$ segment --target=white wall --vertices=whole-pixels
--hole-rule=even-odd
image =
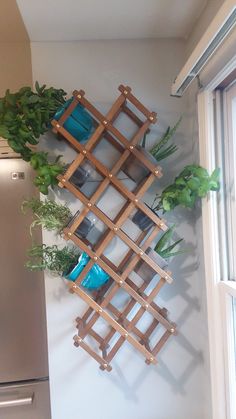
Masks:
[[[196,247],[196,213],[182,210],[170,215],[169,219],[178,223],[178,234],[185,239],[188,247],[194,249],[185,256],[179,256],[171,266],[175,280],[172,285],[166,285],[158,298],[158,304],[168,307],[171,319],[178,324],[179,335],[169,340],[158,358],[159,362],[157,366],[146,366],[142,357],[133,350],[128,343],[121,348],[113,362],[113,369],[111,373],[101,372],[96,363],[81,349],[74,348],[72,338],[75,333],[74,318],[83,313],[84,305],[76,296],[69,294],[63,280],[46,277],[46,290],[51,394],[53,419],[96,419],[189,419],[210,419],[210,395],[207,358],[207,336],[206,317],[204,309],[205,299],[204,279],[197,271],[199,265]],[[184,56],[184,45],[181,41],[167,40],[139,41],[121,41],[61,43],[32,43],[33,80],[63,88],[69,92],[76,88],[82,88],[86,91],[87,97],[103,110],[108,107],[117,96],[117,86],[121,83],[130,85],[135,93],[149,108],[158,112],[159,124],[154,128],[150,143],[170,124],[174,124],[181,114],[185,114],[176,139],[179,146],[178,158],[169,160],[163,167],[165,175],[160,183],[162,186],[172,180],[178,170],[188,162],[192,162],[197,154],[193,140],[197,125],[193,97],[190,104],[186,99],[170,98],[170,89],[171,83],[181,67]],[[51,148],[57,153],[62,151],[68,162],[74,154],[67,144],[59,143],[51,137]],[[60,199],[70,203],[74,209],[77,203],[68,192],[61,192]],[[52,235],[44,234],[44,240],[49,243],[55,240]],[[157,190],[153,187],[147,195],[147,200],[151,200],[151,194]]]

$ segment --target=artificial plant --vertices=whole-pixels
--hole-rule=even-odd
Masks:
[[[43,194],[47,194],[50,184],[52,187],[58,183],[56,178],[58,174],[63,172],[64,168],[59,161],[59,156],[52,162],[48,157],[48,153],[33,151],[32,147],[38,144],[40,135],[44,134],[50,128],[50,122],[57,110],[65,104],[65,100],[66,92],[61,89],[56,89],[52,87],[46,89],[46,85],[41,86],[36,82],[34,91],[29,87],[22,87],[17,93],[11,93],[8,89],[4,97],[0,98],[0,136],[8,140],[8,144],[16,153],[20,154],[23,160],[30,162],[37,175],[34,181],[35,184]]]
[[[61,249],[56,245],[48,246],[44,244],[40,245],[35,245],[28,251],[28,255],[31,259],[26,263],[26,267],[33,271],[40,270],[47,270],[59,276],[62,276],[68,273],[73,266],[77,264],[80,253],[76,247],[71,247],[65,246]]]

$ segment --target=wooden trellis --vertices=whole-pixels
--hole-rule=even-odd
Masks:
[[[60,119],[52,122],[54,131],[60,133],[72,146],[79,153],[75,159],[64,174],[59,176],[59,186],[67,189],[84,204],[83,209],[68,228],[64,230],[65,238],[71,240],[90,256],[90,260],[74,283],[69,284],[70,291],[83,299],[89,306],[83,316],[76,319],[78,332],[74,337],[74,346],[80,346],[90,354],[100,365],[100,369],[112,370],[110,362],[126,340],[137,349],[145,358],[147,364],[156,363],[156,356],[171,334],[176,334],[176,325],[168,320],[166,309],[160,307],[153,301],[164,284],[172,282],[171,273],[163,270],[149,257],[146,251],[158,233],[167,229],[165,222],[158,217],[142,202],[141,198],[155,179],[162,176],[161,168],[152,164],[141,152],[136,146],[148,131],[151,124],[156,122],[156,113],[149,111],[131,92],[130,88],[122,85],[118,87],[121,93],[105,117],[85,98],[84,91],[74,91],[72,102]],[[85,145],[81,144],[62,126],[79,103],[90,113],[94,121],[95,130]],[[70,178],[86,158],[103,178],[93,195],[89,198],[79,189],[70,182]],[[131,192],[117,176],[125,162],[130,155],[134,156],[149,170],[149,174],[136,188]],[[94,246],[86,239],[81,239],[74,233],[90,210],[106,225],[107,229]],[[145,213],[153,222],[153,227],[147,232],[142,232],[134,242],[122,229],[123,224],[136,207]],[[116,217],[112,221],[96,204],[107,189],[111,184],[125,199],[125,204]],[[120,152],[120,156],[111,171],[95,157],[93,151],[103,137]],[[110,277],[109,281],[97,292],[90,292],[81,286],[82,281],[95,263],[99,265]],[[129,277],[131,273],[141,262],[148,264],[158,276],[154,286],[148,295],[147,291],[150,281],[144,279],[140,287]],[[114,265],[103,253],[115,235],[127,245],[129,249],[119,266]],[[129,141],[114,125],[115,121],[124,112],[137,126],[137,131]],[[117,308],[112,301],[121,288],[126,293],[128,300],[122,310]],[[108,326],[106,336],[102,336],[94,330],[94,325],[100,318],[104,319]],[[149,313],[153,319],[145,331],[140,330],[138,323],[145,313]],[[150,340],[151,334],[158,329],[164,330],[155,345],[151,347]],[[89,335],[97,345],[97,350],[90,346],[86,339]],[[135,307],[139,307],[132,319],[127,318]],[[144,121],[135,113],[134,109],[143,115]],[[118,340],[113,344],[114,336],[118,334]]]

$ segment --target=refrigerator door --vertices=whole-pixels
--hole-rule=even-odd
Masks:
[[[19,159],[0,159],[0,166],[0,293],[0,384],[44,377],[48,375],[45,306],[44,284],[43,275],[39,273],[33,273],[27,270],[24,266],[27,259],[27,249],[31,247],[32,241],[29,231],[31,220],[30,215],[24,215],[21,211],[22,200],[37,194],[32,182],[33,174],[29,164]],[[41,240],[41,233],[37,239]]]
[[[20,385],[18,386],[6,386],[0,387],[0,419],[51,419],[50,410],[50,405],[49,394],[48,381],[42,381],[40,382]]]

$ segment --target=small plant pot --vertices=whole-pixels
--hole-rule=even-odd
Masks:
[[[132,221],[143,231],[145,231],[151,228],[154,224],[154,222],[143,212],[139,209],[138,209],[132,218]],[[146,203],[145,205],[157,216],[156,212],[149,206]]]
[[[98,264],[94,264],[88,273],[83,280],[81,284],[84,287],[88,289],[93,290],[97,289],[104,285],[108,280],[109,279],[109,275],[104,271],[102,269]],[[64,275],[65,278],[71,281],[75,281],[84,268],[86,266],[90,259],[90,258],[85,252],[80,255],[80,256],[78,260],[78,263],[71,269],[69,273],[65,274]]]
[[[93,120],[89,113],[85,109],[82,105],[78,104],[75,108],[70,116],[66,120],[63,126],[74,138],[80,142],[85,142],[90,136],[93,130]],[[54,116],[54,119],[59,120],[66,110],[74,98],[71,98],[58,110]]]
[[[70,178],[70,181],[75,187],[80,188],[91,178],[93,179],[96,175],[96,172],[90,164],[85,162],[75,170],[75,171]],[[67,170],[71,163],[65,166],[65,171]]]
[[[139,183],[146,177],[150,174],[150,172],[148,168],[139,160],[132,154],[127,158],[122,168],[123,172],[135,182],[138,184]],[[156,166],[157,163],[155,158],[146,149],[140,146],[136,146],[137,149],[152,163]]]
[[[143,282],[148,282],[152,280],[153,278],[157,273],[153,270],[151,266],[149,266],[146,262],[142,261],[141,260],[137,266],[136,264],[135,272],[145,281]],[[161,269],[165,270],[168,266],[168,262],[164,259],[156,252],[153,249],[149,248],[148,249],[146,253]]]
[[[89,177],[89,172],[84,169],[83,167],[79,166],[70,178],[70,182],[75,186],[79,188],[80,188],[85,184]],[[65,167],[65,171],[67,170],[70,165],[71,164],[67,164]]]
[[[75,231],[75,235],[76,235],[81,238],[86,238],[96,223],[97,222],[97,218],[93,213],[89,213],[83,220]],[[67,226],[68,227],[70,227],[73,223],[75,219],[76,218],[77,218],[80,213],[80,211],[77,211],[75,215],[73,217],[69,222]]]

